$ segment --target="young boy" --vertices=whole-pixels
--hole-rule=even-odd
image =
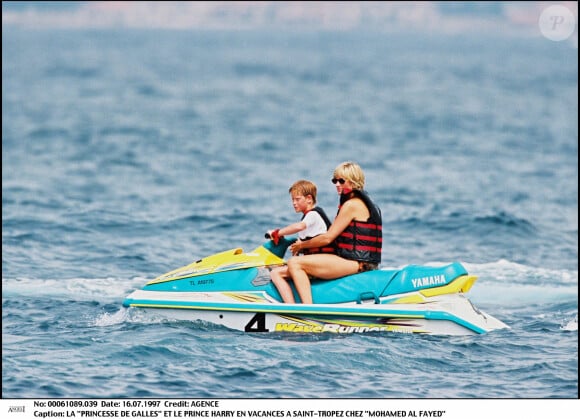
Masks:
[[[314,183],[306,180],[299,180],[292,185],[289,189],[293,206],[296,212],[302,212],[303,216],[300,222],[291,224],[283,228],[267,231],[276,245],[280,237],[297,233],[300,240],[306,240],[326,232],[331,223],[327,216],[322,208],[316,206],[317,187]],[[272,281],[276,287],[285,303],[295,303],[293,292],[288,282],[291,278],[286,265],[272,270],[270,274]],[[327,246],[324,248],[315,248],[306,250],[308,254],[319,253],[334,253],[334,248]]]

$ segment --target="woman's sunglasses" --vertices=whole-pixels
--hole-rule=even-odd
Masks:
[[[331,179],[332,180],[330,181],[334,184],[338,183],[337,182],[341,184],[342,185],[346,182],[345,179],[341,178],[335,178]]]

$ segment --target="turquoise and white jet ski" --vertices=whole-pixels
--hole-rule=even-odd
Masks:
[[[212,255],[160,276],[128,295],[123,303],[125,307],[155,311],[173,319],[209,322],[244,332],[303,333],[334,333],[338,334],[391,332],[442,335],[474,335],[509,327],[503,322],[476,308],[465,295],[478,278],[468,273],[462,264],[456,262],[443,266],[424,266],[410,265],[400,269],[382,269],[360,273],[333,280],[312,280],[313,304],[287,304],[283,302],[277,290],[270,280],[270,269],[285,264],[283,257],[292,239],[282,238],[276,246],[270,239],[249,253],[237,248]],[[296,302],[300,300],[294,288]]]

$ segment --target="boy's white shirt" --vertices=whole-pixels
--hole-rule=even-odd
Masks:
[[[311,210],[306,215],[302,221],[306,224],[306,228],[298,233],[298,237],[302,240],[308,237],[313,237],[317,235],[321,234],[327,231],[326,224],[320,215],[317,211]]]

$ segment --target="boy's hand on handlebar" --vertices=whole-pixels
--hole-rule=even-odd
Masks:
[[[278,245],[280,240],[279,229],[274,229],[276,230],[270,230],[266,233],[265,237],[270,239],[273,241],[275,245]]]

